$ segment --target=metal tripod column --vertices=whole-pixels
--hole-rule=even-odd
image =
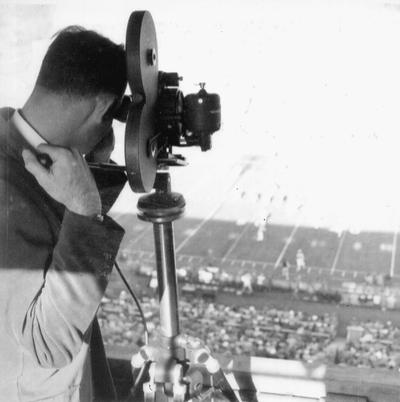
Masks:
[[[139,218],[153,223],[158,283],[160,310],[161,335],[171,340],[179,334],[178,294],[177,287],[173,225],[173,221],[179,218],[183,214],[185,206],[185,201],[182,195],[178,193],[171,192],[170,179],[170,174],[166,171],[157,173],[155,185],[156,192],[140,197],[138,202]]]

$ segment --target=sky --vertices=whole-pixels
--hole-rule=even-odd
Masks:
[[[286,223],[295,220],[300,209],[305,223],[312,226],[340,227],[367,230],[397,230],[400,199],[399,173],[400,169],[400,58],[399,54],[400,30],[400,1],[273,0],[255,1],[219,0],[187,1],[163,1],[159,0],[98,2],[86,1],[28,3],[21,1],[0,1],[0,33],[3,41],[0,50],[0,105],[21,106],[30,92],[44,53],[53,34],[65,25],[78,24],[95,29],[119,43],[124,43],[126,24],[131,11],[145,9],[152,13],[157,29],[160,71],[178,71],[184,78],[182,88],[185,93],[197,91],[196,83],[206,81],[208,91],[219,93],[221,97],[223,128],[215,134],[213,150],[207,154],[195,149],[180,151],[189,157],[190,167],[173,170],[173,185],[188,198],[187,215],[205,218],[224,199],[238,198],[237,208],[230,214],[218,213],[225,219],[253,220],[254,208],[265,211],[266,199],[288,197],[289,213],[276,212],[274,220]],[[127,187],[114,209],[118,212],[135,212],[137,197]],[[116,126],[117,137],[116,159],[123,164],[123,125]],[[240,171],[251,160],[257,160],[239,180]],[[242,203],[239,192],[247,197],[248,203]]]

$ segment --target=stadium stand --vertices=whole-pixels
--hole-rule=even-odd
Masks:
[[[310,315],[304,312],[288,311],[274,309],[266,307],[260,311],[252,306],[230,306],[211,303],[200,298],[194,299],[180,300],[180,312],[182,331],[192,336],[198,337],[206,342],[215,353],[228,356],[241,355],[300,360],[308,362],[321,361],[327,361],[328,357],[326,353],[327,347],[336,336],[337,318],[328,314],[320,315]],[[104,298],[99,313],[99,320],[105,342],[112,345],[125,346],[134,343],[139,346],[143,345],[140,335],[142,331],[140,321],[129,297],[126,292],[122,291],[119,297],[111,299]],[[143,304],[150,332],[156,330],[159,324],[158,313],[158,304],[154,298],[145,298]]]

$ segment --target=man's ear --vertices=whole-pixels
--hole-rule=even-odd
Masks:
[[[111,95],[105,94],[100,94],[96,96],[96,104],[95,111],[97,120],[100,121],[112,120],[113,118],[114,109],[117,101],[116,97]]]

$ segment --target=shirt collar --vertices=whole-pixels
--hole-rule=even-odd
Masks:
[[[29,144],[35,149],[36,149],[38,145],[48,142],[42,138],[39,134],[24,118],[21,114],[19,110],[16,110],[12,116],[12,120],[14,124],[17,129]]]

